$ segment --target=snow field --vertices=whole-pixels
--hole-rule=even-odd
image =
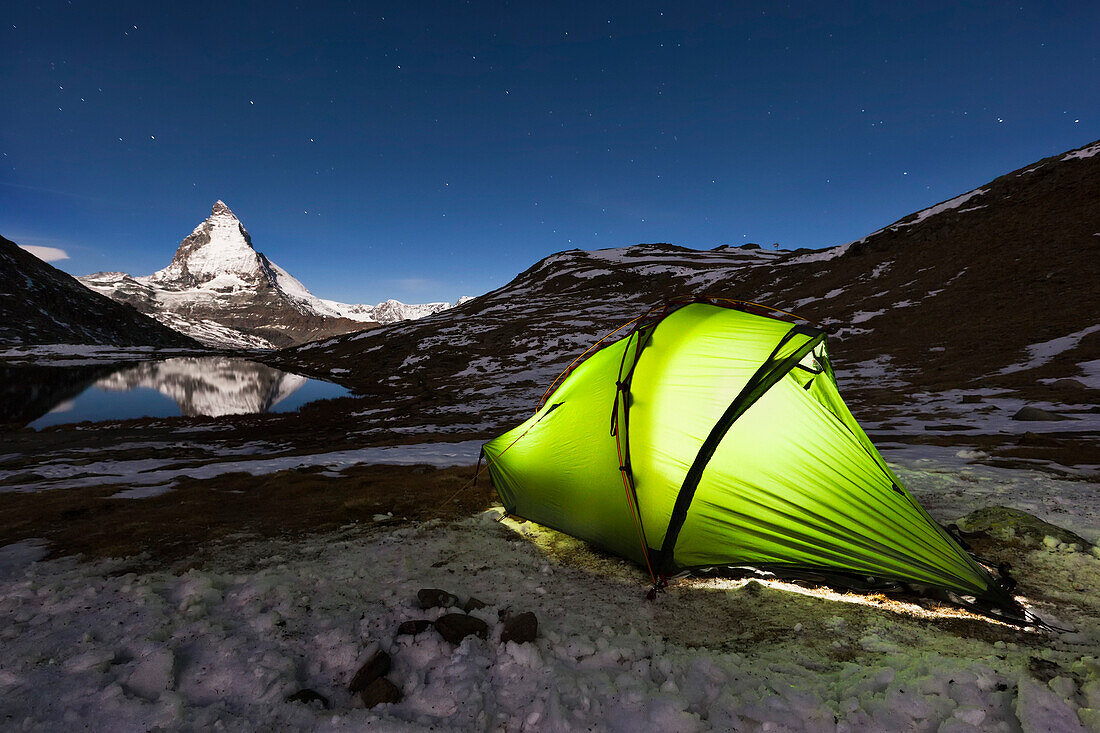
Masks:
[[[944,520],[952,520],[982,507],[1000,505],[1022,510],[1058,526],[1071,530],[1094,544],[1100,542],[1100,494],[1094,481],[1065,479],[1040,470],[1010,469],[973,462],[986,456],[980,451],[930,445],[912,445],[900,443],[879,443],[878,448],[900,479],[932,516]]]
[[[42,549],[30,541],[0,549],[0,718],[11,729],[50,730],[78,722],[93,729],[180,728],[362,730],[642,731],[763,730],[790,731],[938,730],[943,731],[1086,730],[1100,722],[1100,629],[1094,619],[1066,644],[1039,640],[1035,647],[956,636],[899,614],[726,581],[694,581],[674,586],[654,604],[642,600],[646,582],[634,568],[588,551],[571,539],[527,523],[508,526],[489,512],[460,522],[262,543],[236,548],[214,566],[182,572],[127,573],[123,561],[88,564],[69,558],[41,563]],[[455,648],[430,630],[414,637],[394,635],[400,621],[442,614],[418,609],[414,594],[421,587],[439,587],[490,603],[475,614],[491,625],[490,639],[467,638]],[[353,673],[380,646],[394,657],[390,678],[404,691],[403,701],[366,711],[344,688]],[[540,637],[531,645],[500,644],[497,612],[503,608],[537,613]],[[306,686],[330,698],[332,709],[285,702],[285,697]],[[1047,682],[1026,672],[1029,655],[1041,655],[1060,671]],[[1073,572],[1100,581],[1100,561],[1078,552]],[[753,613],[768,619],[767,630],[745,622]],[[1047,553],[1052,564],[1068,555]]]

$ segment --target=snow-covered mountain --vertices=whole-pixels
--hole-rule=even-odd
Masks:
[[[422,304],[406,304],[396,300],[390,299],[376,305],[346,304],[330,300],[319,300],[322,306],[330,309],[341,317],[359,321],[386,324],[408,320],[416,320],[452,308],[452,304],[445,302],[437,302]],[[472,299],[464,295],[454,306]]]
[[[300,281],[254,248],[247,230],[224,202],[218,200],[212,208],[211,215],[182,241],[168,266],[148,276],[133,276],[119,272],[102,272],[79,278],[86,286],[116,300],[130,304],[176,330],[210,345],[234,348],[267,348],[282,347],[404,320],[414,320],[452,307],[446,302],[409,305],[391,299],[375,306],[347,304],[315,297]]]

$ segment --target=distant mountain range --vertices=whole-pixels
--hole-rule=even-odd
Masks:
[[[570,250],[546,257],[502,287],[428,321],[394,324],[354,337],[339,337],[273,355],[274,363],[286,369],[340,381],[372,399],[371,417],[380,425],[453,431],[499,429],[527,416],[544,389],[570,361],[606,333],[669,297],[708,295],[764,302],[828,324],[836,331],[830,340],[850,405],[896,404],[918,394],[953,394],[952,407],[968,389],[973,401],[995,393],[1012,400],[1051,405],[1096,403],[1100,381],[1100,142],[1030,164],[962,195],[910,215],[855,242],[823,250],[773,251],[752,247],[698,251],[661,243],[593,251]],[[969,404],[961,409],[989,411],[993,406]]]
[[[35,345],[55,343],[78,344],[106,344],[119,346],[200,347],[194,340],[153,320],[127,305],[121,304],[89,290],[71,276],[53,267],[9,240],[0,236],[0,345]]]
[[[377,305],[353,305],[317,298],[302,283],[254,248],[248,231],[223,201],[215,202],[210,216],[182,241],[168,266],[148,276],[134,276],[120,272],[101,272],[78,279],[88,287],[119,302],[127,303],[174,329],[210,346],[236,348],[270,348],[291,346],[334,335],[364,330],[393,322],[417,319],[452,307],[446,302],[408,305],[392,299]]]

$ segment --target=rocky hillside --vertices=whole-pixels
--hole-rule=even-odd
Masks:
[[[754,273],[736,285],[769,301],[777,301],[839,326],[845,355],[856,360],[887,358],[913,384],[932,391],[956,388],[965,384],[1026,390],[1045,379],[1098,377],[1095,360],[1100,354],[1100,168],[1100,142],[1039,161],[957,197],[904,218],[853,243],[832,250],[836,260]]]
[[[1061,430],[1095,430],[1100,366],[1100,144],[1095,144],[1024,167],[967,193],[904,218],[856,242],[820,251],[771,252],[758,249],[691,250],[662,243],[588,252],[572,250],[547,257],[503,287],[452,310],[417,321],[302,346],[276,355],[280,364],[346,382],[370,398],[372,407],[361,414],[370,425],[445,427],[450,430],[498,429],[527,414],[556,375],[597,338],[667,297],[709,295],[760,301],[832,325],[831,348],[850,402],[872,429],[914,431],[945,429],[985,433],[1026,426],[1007,422],[1017,407],[1031,403],[1067,418]],[[917,423],[891,408],[918,402],[925,406]]]
[[[410,305],[390,300],[376,306],[345,304],[315,297],[304,285],[253,247],[252,239],[242,223],[222,201],[215,202],[210,216],[182,241],[168,266],[148,276],[134,276],[120,272],[102,272],[80,278],[85,285],[115,300],[128,303],[175,329],[209,345],[236,348],[268,348],[289,346],[344,333],[358,331],[401,320],[418,318],[450,307],[449,303]]]
[[[88,289],[74,278],[44,262],[7,239],[0,237],[0,345],[31,345],[56,343],[131,346],[199,347],[195,341],[160,324],[127,305],[118,303]]]

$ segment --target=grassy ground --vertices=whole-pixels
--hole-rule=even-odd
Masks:
[[[144,566],[170,565],[195,558],[215,546],[238,540],[287,537],[327,531],[355,523],[374,524],[374,516],[392,512],[394,520],[417,522],[435,518],[448,519],[468,515],[489,505],[494,495],[484,474],[476,486],[470,485],[474,467],[444,468],[366,465],[351,468],[338,475],[325,475],[320,467],[285,471],[264,475],[232,474],[208,480],[182,479],[175,488],[159,496],[139,499],[116,499],[111,496],[129,487],[116,485],[81,489],[0,493],[0,546],[35,537],[47,539],[52,557],[79,554],[89,558],[139,556]]]

